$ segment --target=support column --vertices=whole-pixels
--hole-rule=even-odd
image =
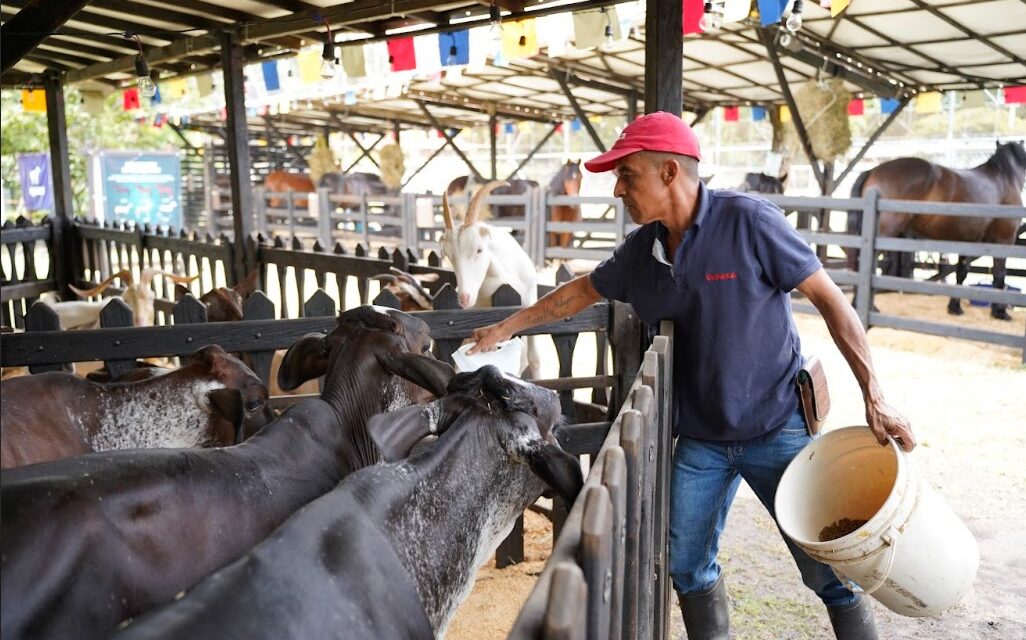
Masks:
[[[71,260],[72,252],[72,229],[71,220],[74,214],[74,203],[71,185],[71,178],[63,84],[57,71],[46,71],[44,82],[50,152],[51,172],[54,197],[54,215],[51,222],[53,234],[51,256],[54,273],[55,288],[64,300],[76,299],[67,285],[75,282],[74,266]]]
[[[237,282],[249,272],[246,253],[247,241],[254,225],[250,215],[254,211],[253,200],[249,140],[244,91],[244,57],[237,33],[228,31],[221,34],[221,59],[223,72],[227,119],[227,149],[230,168],[230,178],[234,237],[233,282]]]
[[[492,112],[489,117],[489,130],[490,152],[490,176],[493,181],[498,179],[497,166],[497,116]]]
[[[682,0],[648,0],[646,12],[645,73],[645,113],[664,111],[680,115],[683,108],[682,79],[682,48],[683,44],[682,21]]]
[[[628,124],[637,118],[638,112],[638,94],[633,91],[629,91],[627,98],[627,122]]]

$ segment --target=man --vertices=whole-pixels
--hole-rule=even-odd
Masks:
[[[642,225],[590,274],[576,278],[502,322],[475,330],[473,352],[493,349],[495,344],[530,327],[568,317],[606,297],[631,303],[641,320],[653,326],[665,318],[674,321],[675,448],[671,478],[670,571],[690,640],[728,639],[728,601],[716,558],[718,540],[741,478],[745,479],[772,515],[777,484],[788,463],[811,440],[798,407],[795,377],[803,359],[787,292],[796,288],[817,307],[863,391],[868,424],[882,445],[890,434],[909,452],[916,444],[908,422],[886,403],[874,374],[865,332],[846,298],[825,273],[814,253],[773,204],[749,195],[708,189],[698,180],[699,143],[689,126],[673,114],[658,112],[641,117],[626,127],[611,150],[584,164],[591,172],[616,171],[615,196],[621,198],[633,222]],[[869,602],[842,585],[827,566],[813,560],[784,537],[806,584],[825,602],[837,639],[850,640],[877,639]]]

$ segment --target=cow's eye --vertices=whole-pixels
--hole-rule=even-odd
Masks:
[[[477,254],[481,254],[483,251],[483,249],[479,248],[478,248],[476,252]]]

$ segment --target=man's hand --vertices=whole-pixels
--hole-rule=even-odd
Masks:
[[[466,353],[472,355],[484,351],[495,351],[498,343],[511,339],[512,333],[505,328],[502,322],[478,328],[473,331],[470,341],[477,343]]]
[[[904,451],[911,452],[917,444],[908,420],[896,410],[884,401],[867,402],[866,409],[866,418],[868,424],[881,444],[886,444],[888,435],[894,438]]]

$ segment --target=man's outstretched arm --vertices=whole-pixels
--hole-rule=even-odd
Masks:
[[[494,350],[497,343],[510,339],[513,335],[535,326],[555,321],[572,316],[602,299],[591,283],[590,274],[585,274],[577,277],[552,291],[530,306],[522,309],[501,322],[474,330],[471,340],[477,343],[467,352],[472,354],[482,351]]]

